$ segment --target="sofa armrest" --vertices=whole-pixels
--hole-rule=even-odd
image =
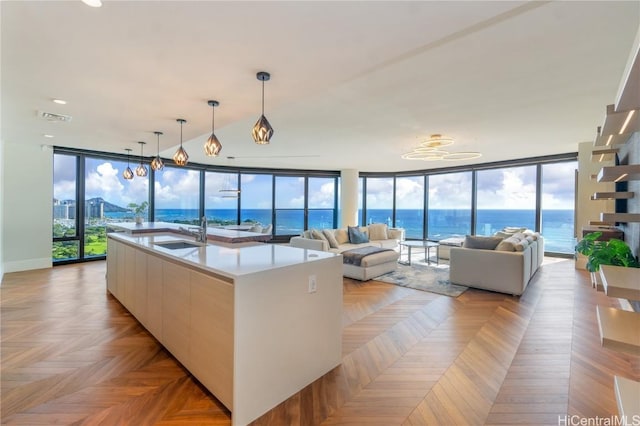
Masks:
[[[511,252],[453,247],[450,250],[450,279],[452,283],[458,284],[516,295],[522,294],[531,276],[531,250],[526,250],[522,252]]]
[[[329,245],[327,241],[321,240],[311,239],[297,236],[290,239],[290,246],[300,248],[322,251],[329,251]]]
[[[404,228],[388,228],[387,234],[389,239],[395,239],[399,241],[404,241],[405,239],[405,232]]]

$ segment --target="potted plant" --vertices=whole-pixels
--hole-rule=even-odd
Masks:
[[[148,201],[143,201],[145,202],[139,203],[141,204],[133,203],[128,204],[128,208],[129,208],[133,211],[134,215],[134,219],[136,224],[142,224],[146,215],[146,211],[148,206]]]
[[[595,273],[600,270],[600,265],[609,265],[640,268],[640,263],[626,243],[619,239],[612,238],[606,241],[599,240],[603,232],[595,232],[584,235],[583,239],[575,246],[575,251],[587,257],[586,269],[591,273],[592,281],[595,284]]]

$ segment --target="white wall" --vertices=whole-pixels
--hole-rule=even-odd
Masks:
[[[2,161],[4,178],[1,198],[2,218],[0,235],[2,246],[2,258],[4,273],[33,269],[47,268],[52,266],[52,210],[53,188],[53,152],[51,148],[34,145],[5,142]]]
[[[4,242],[3,235],[4,222],[3,218],[4,202],[4,195],[6,192],[4,185],[4,142],[0,141],[0,285],[1,285],[4,272],[4,261],[3,252]]]

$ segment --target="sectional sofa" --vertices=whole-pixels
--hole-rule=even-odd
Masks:
[[[367,236],[368,241],[360,243],[351,242],[349,238],[348,228],[318,230],[314,229],[304,231],[302,235],[290,238],[290,246],[309,249],[339,253],[344,251],[367,246],[371,246],[394,249],[398,247],[398,242],[404,240],[404,229],[400,228],[390,228],[385,224],[370,224],[372,225],[358,227],[358,230]]]
[[[338,229],[308,230],[299,236],[290,238],[290,246],[306,249],[326,251],[344,255],[343,273],[344,277],[365,281],[392,271],[396,269],[399,253],[395,250],[398,246],[398,242],[404,240],[404,229],[398,228],[390,228],[385,224],[373,224],[362,227],[351,227]],[[359,260],[358,264],[352,264],[347,259],[346,251],[365,248],[366,247],[375,247],[383,249],[392,249],[382,252],[369,254]]]
[[[531,232],[525,233],[520,232],[507,236],[481,237],[466,236],[462,247],[450,247],[450,279],[452,283],[514,295],[521,295],[525,290],[527,285],[542,264],[544,253],[544,239],[540,234]]]

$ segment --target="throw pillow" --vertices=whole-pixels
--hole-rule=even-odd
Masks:
[[[322,232],[316,229],[312,229],[311,232],[312,238],[318,240],[328,241],[327,239]]]
[[[335,236],[338,243],[339,244],[344,244],[349,242],[349,240],[348,233],[346,229],[336,229],[334,233]]]
[[[499,243],[495,249],[497,251],[505,251],[512,252],[516,251],[516,247],[515,247],[519,242],[519,240],[515,238],[511,237],[507,238],[506,238]]]
[[[517,252],[521,252],[525,251],[528,247],[529,246],[529,242],[525,239],[521,240],[515,245],[515,248]]]
[[[364,232],[360,231],[358,227],[354,227],[350,226],[348,228],[349,243],[356,244],[367,243],[369,242],[369,238],[368,237]]]
[[[502,231],[497,231],[494,235],[494,236],[503,238],[507,238],[512,236],[513,234],[514,233],[510,233]]]
[[[323,233],[329,243],[330,247],[333,248],[338,248],[339,244],[334,234],[333,230],[327,229],[323,229]]]
[[[467,235],[463,244],[463,248],[479,249],[490,250],[494,250],[503,239],[499,237],[479,236],[475,236]]]
[[[262,233],[262,229],[263,229],[261,225],[253,225],[248,231],[248,232],[261,233]]]
[[[525,231],[526,229],[526,227],[504,227],[502,231],[508,233],[512,234]]]
[[[387,228],[387,224],[381,223],[374,224],[370,224],[368,227],[369,239],[372,240],[387,240],[388,238]]]

